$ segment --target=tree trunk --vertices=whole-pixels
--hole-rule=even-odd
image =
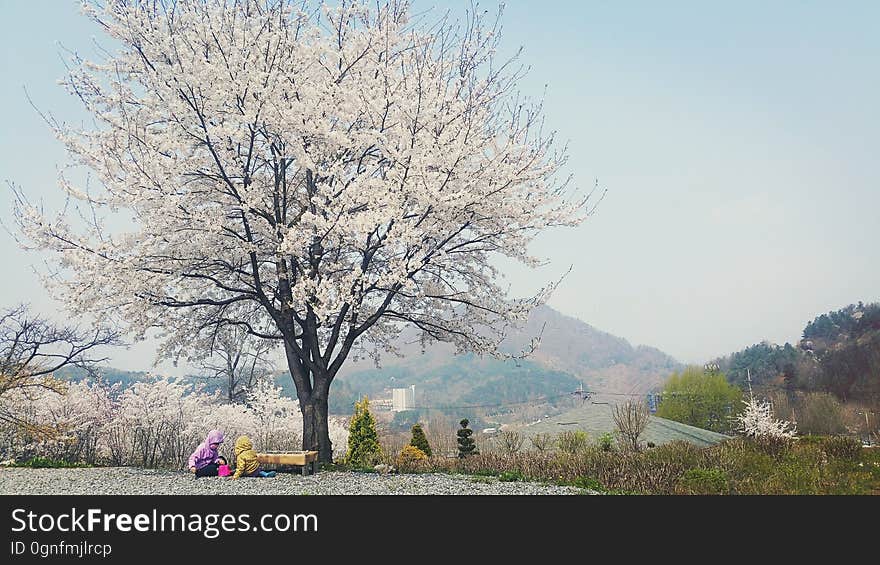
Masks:
[[[332,446],[329,435],[329,414],[328,405],[329,385],[330,377],[326,374],[313,374],[305,378],[309,381],[304,381],[302,386],[294,379],[303,420],[302,449],[319,451],[318,461],[322,463],[332,463]],[[293,375],[294,367],[290,366],[291,375]]]
[[[303,418],[303,450],[314,450],[319,452],[318,460],[323,463],[332,463],[332,444],[329,437],[328,406],[327,395],[318,393],[312,395],[306,403],[300,404]]]

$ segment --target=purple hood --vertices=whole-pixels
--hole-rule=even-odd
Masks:
[[[210,444],[215,443],[222,443],[224,439],[224,435],[222,431],[214,429],[210,431],[205,439],[189,457],[187,467],[193,467],[199,469],[209,464],[217,462],[219,455],[217,449],[212,449]]]

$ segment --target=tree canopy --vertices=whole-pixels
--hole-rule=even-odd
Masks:
[[[733,418],[741,408],[742,390],[730,384],[721,372],[708,372],[698,367],[690,366],[679,372],[673,373],[666,382],[662,392],[662,398],[655,415],[701,428],[723,433],[730,431],[733,424]]]
[[[87,226],[72,222],[70,215],[47,216],[18,190],[15,213],[23,233],[34,247],[55,252],[60,265],[53,290],[77,314],[87,313],[124,322],[138,338],[155,329],[164,340],[162,356],[200,358],[217,332],[230,325],[283,346],[304,418],[303,449],[318,449],[324,462],[331,456],[326,417],[330,384],[349,355],[375,355],[390,346],[406,324],[417,328],[424,339],[451,341],[461,350],[493,353],[510,325],[520,322],[552,285],[533,298],[509,299],[489,258],[498,254],[535,266],[540,261],[528,253],[528,243],[546,226],[577,226],[589,213],[588,194],[573,193],[559,173],[567,157],[542,126],[542,104],[524,99],[515,90],[523,71],[513,61],[497,59],[501,24],[470,12],[464,24],[411,18],[408,2],[343,2],[330,6],[288,1],[174,2],[113,1],[85,3],[85,10],[118,46],[91,62],[74,55],[64,84],[93,117],[96,126],[83,130],[46,117],[76,165],[86,168],[97,183],[81,187],[66,170],[60,177],[61,188],[89,210]],[[110,229],[116,213],[125,213],[126,229]]]

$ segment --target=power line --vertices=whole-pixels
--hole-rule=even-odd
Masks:
[[[595,395],[635,398],[636,397],[643,398],[653,395],[657,401],[672,398],[688,399],[701,401],[712,395],[708,393],[674,391],[668,392],[659,392],[631,393],[612,391],[605,391],[592,389],[586,390],[580,388],[574,391],[549,396],[545,396],[518,401],[504,401],[492,403],[463,405],[414,406],[408,409],[417,410],[456,410],[482,408],[492,408],[537,403],[568,397],[578,397],[583,401],[590,400],[592,404],[609,404],[602,402],[597,402],[591,399]],[[799,390],[776,385],[760,385],[760,390],[771,390],[786,391]]]

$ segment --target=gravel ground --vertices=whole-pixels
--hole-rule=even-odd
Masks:
[[[438,474],[400,474],[384,475],[365,473],[326,471],[304,477],[296,473],[280,472],[275,478],[243,478],[237,481],[216,477],[194,478],[190,473],[125,467],[104,468],[44,469],[16,468],[0,468],[0,494],[17,494],[40,495],[63,494],[86,495],[92,494],[131,495],[153,494],[184,495],[216,494],[223,495],[247,494],[266,495],[534,495],[597,494],[583,489],[524,482],[502,482],[495,478]]]

